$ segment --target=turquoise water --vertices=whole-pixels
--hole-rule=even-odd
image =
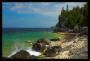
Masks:
[[[8,33],[3,33],[2,38],[2,48],[3,56],[8,56],[11,52],[12,51],[16,49],[17,48],[24,48],[32,46],[30,44],[30,43],[25,42],[28,41],[34,42],[38,40],[36,39],[44,38],[48,38],[48,39],[56,37],[54,34],[55,33],[49,32],[10,32]]]

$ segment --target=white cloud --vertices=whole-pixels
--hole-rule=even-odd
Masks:
[[[70,10],[74,8],[72,7],[77,7],[77,6],[81,7],[87,2],[69,2],[65,3],[65,8],[66,8],[67,3]]]
[[[47,6],[51,4],[50,2],[45,3],[47,2],[41,2],[42,5]]]
[[[11,8],[9,9],[14,10],[23,9],[27,9],[31,8],[31,5],[27,3],[14,3],[14,6]]]
[[[69,9],[72,9],[73,7],[80,6],[80,7],[84,5],[82,4],[85,4],[85,1],[84,3],[80,2],[82,3],[76,2],[64,2],[66,3],[62,2],[61,3],[57,2],[53,3],[55,2],[46,2],[32,3],[34,2],[30,3],[32,2],[28,3],[26,2],[24,3],[14,3],[14,6],[10,7],[10,10],[14,11],[18,13],[28,14],[35,13],[48,16],[55,16],[59,15],[61,10],[62,10],[62,6],[63,8],[64,6],[65,10],[68,3]]]

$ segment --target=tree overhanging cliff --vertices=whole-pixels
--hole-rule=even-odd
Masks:
[[[68,4],[66,10],[63,9],[65,8],[62,8],[61,13],[61,15],[59,15],[59,21],[56,25],[54,31],[61,31],[61,30],[62,29],[64,28],[64,30],[62,30],[63,31],[66,29],[74,29],[77,25],[79,28],[82,27],[86,26],[87,28],[88,24],[88,3],[87,3],[82,7],[81,8],[77,6],[78,7],[75,7],[71,10],[68,9]]]

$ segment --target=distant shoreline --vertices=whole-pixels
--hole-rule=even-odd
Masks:
[[[24,31],[49,31],[47,30],[52,31],[54,29],[48,28],[2,28],[3,31],[6,31],[4,30],[9,31],[17,31],[15,30],[19,31],[17,30]]]

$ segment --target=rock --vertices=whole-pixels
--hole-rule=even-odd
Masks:
[[[68,29],[67,33],[68,32],[69,33],[73,33],[73,29]]]
[[[80,31],[80,35],[88,35],[88,27],[82,27]]]
[[[70,58],[68,49],[67,51],[60,52],[59,58],[64,59],[69,59]]]
[[[74,34],[72,34],[68,33],[70,34],[65,34],[64,40],[65,39],[66,41],[70,41],[75,38],[76,35]]]
[[[71,42],[66,42],[61,45],[62,48],[65,48],[68,49],[66,48],[72,45],[74,41],[69,41]]]
[[[61,47],[59,46],[55,46],[51,47],[48,47],[45,53],[44,54],[48,57],[53,57],[57,55],[61,50]]]
[[[41,44],[39,43],[34,43],[32,49],[36,51],[40,51],[41,47]]]
[[[46,45],[49,45],[50,41],[49,43],[49,39],[42,38],[38,40],[37,43],[42,43]]]
[[[2,57],[3,60],[10,59],[7,57]]]
[[[55,39],[50,39],[50,41],[60,41],[60,38],[53,38]]]
[[[86,47],[82,48],[79,48],[70,50],[70,55],[72,55],[72,59],[81,59],[88,58],[88,48]]]
[[[57,52],[60,52],[61,51],[61,47],[59,46],[53,46],[52,49],[53,49]]]
[[[28,52],[24,50],[20,50],[20,51],[10,57],[12,59],[28,59],[32,58],[30,54]]]
[[[79,32],[80,28],[78,25],[75,25],[74,28],[74,32],[77,33]]]
[[[32,49],[38,51],[43,52],[46,47],[47,49],[47,45],[51,44],[50,43],[48,39],[39,39],[35,44],[34,42]]]

